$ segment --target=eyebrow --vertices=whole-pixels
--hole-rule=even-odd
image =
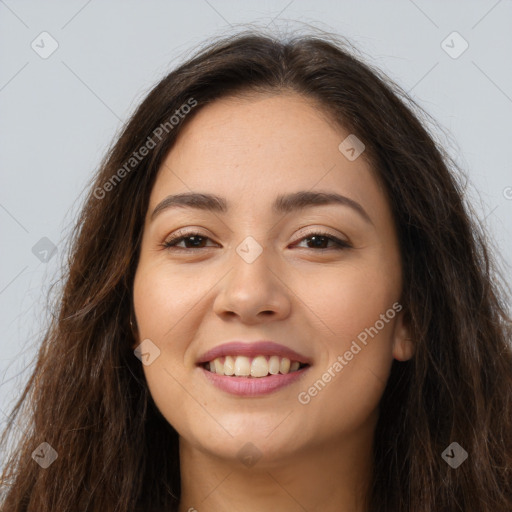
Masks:
[[[277,214],[286,214],[319,205],[337,205],[348,206],[358,213],[367,223],[374,224],[365,210],[358,202],[345,196],[336,193],[324,191],[299,191],[297,192],[281,195],[276,198],[272,205],[273,212]],[[224,214],[228,212],[229,208],[229,202],[224,198],[214,194],[202,193],[180,193],[182,194],[170,195],[165,198],[156,206],[151,215],[151,222],[159,213],[172,208],[190,208]]]

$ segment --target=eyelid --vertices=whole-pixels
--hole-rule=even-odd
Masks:
[[[335,250],[344,250],[353,248],[352,243],[344,236],[341,237],[330,232],[327,228],[310,226],[306,225],[299,228],[297,238],[290,244],[293,246],[315,236],[325,237],[329,241],[334,244],[334,247],[320,248],[304,248],[318,252],[323,252]],[[189,252],[190,251],[196,251],[199,249],[205,249],[212,246],[208,246],[196,248],[177,247],[177,244],[182,243],[185,238],[198,237],[217,243],[211,237],[205,234],[201,233],[201,229],[189,228],[182,228],[173,233],[172,236],[166,238],[163,243],[159,244],[163,249]]]
[[[195,235],[209,238],[213,238],[211,234],[203,233],[203,231],[208,231],[203,228],[194,226],[186,226],[188,227],[179,228],[175,231],[174,231],[169,235],[165,237],[165,241],[174,240],[182,236],[193,236]]]
[[[191,228],[181,228],[176,231],[171,235],[166,237],[164,241],[160,245],[164,247],[164,248],[168,248],[170,243],[173,242],[174,244],[179,243],[184,239],[190,237],[197,236],[213,241],[212,236],[208,235],[201,232],[200,228],[189,227]],[[177,248],[184,250],[190,250],[187,248]]]
[[[348,238],[344,235],[340,235],[333,233],[330,230],[333,228],[329,228],[318,226],[305,225],[298,228],[298,241],[308,235],[318,234],[322,234],[324,236],[329,236],[333,238],[337,239],[346,244],[352,246],[352,244]]]

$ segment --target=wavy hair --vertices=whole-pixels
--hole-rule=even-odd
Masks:
[[[253,29],[211,41],[162,79],[146,96],[117,136],[88,186],[87,196],[71,235],[55,317],[48,325],[30,377],[11,414],[1,442],[5,444],[15,424],[27,427],[5,465],[0,505],[4,512],[150,512],[177,510],[180,498],[180,472],[177,434],[153,403],[140,362],[133,353],[134,334],[130,326],[133,282],[150,193],[159,168],[182,128],[202,107],[222,97],[253,91],[275,93],[293,91],[313,100],[335,123],[354,134],[366,144],[365,155],[388,197],[399,237],[404,285],[401,302],[406,310],[416,350],[411,361],[394,361],[381,402],[374,446],[374,472],[366,510],[373,512],[511,512],[512,506],[512,335],[507,299],[491,244],[464,195],[465,187],[451,158],[426,128],[427,114],[392,80],[357,56],[349,44],[334,35],[302,35],[282,39]],[[453,470],[440,455],[455,440],[470,454],[461,466]],[[42,469],[30,456],[43,441],[55,449],[59,456],[48,469]],[[133,157],[150,139],[154,144],[143,159]],[[187,115],[177,115],[194,102]]]

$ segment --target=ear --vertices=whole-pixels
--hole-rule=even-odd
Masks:
[[[412,358],[416,349],[413,341],[411,338],[409,316],[406,310],[402,310],[397,314],[395,324],[393,339],[393,348],[392,350],[393,358],[399,361],[406,361]]]

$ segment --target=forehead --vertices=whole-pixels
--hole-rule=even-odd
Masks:
[[[340,144],[351,133],[341,128],[312,101],[296,93],[267,94],[262,93],[219,99],[198,111],[184,127],[160,169],[150,198],[150,209],[168,195],[193,191],[209,192],[232,199],[231,203],[237,207],[268,203],[269,207],[277,195],[299,190],[331,190],[349,196],[356,201],[364,202],[377,216],[379,208],[386,208],[384,197],[367,160],[362,156],[350,162],[339,149]]]

